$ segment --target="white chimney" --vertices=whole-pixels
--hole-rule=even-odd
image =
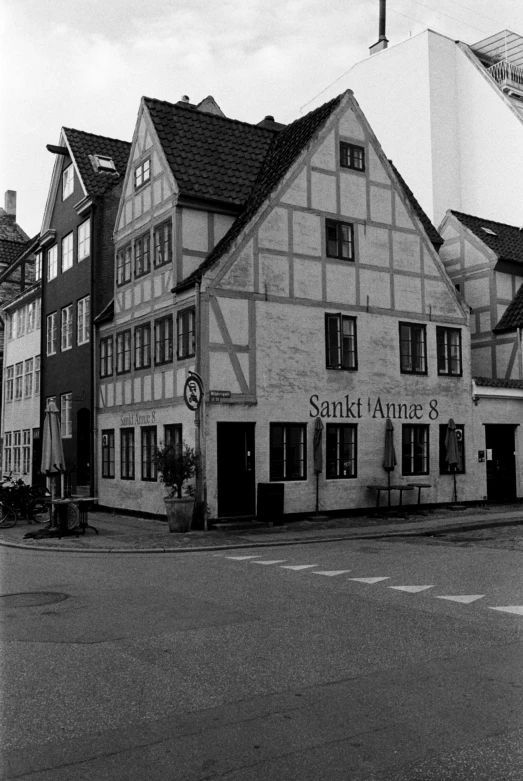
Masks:
[[[17,195],[16,191],[9,190],[5,192],[5,199],[4,201],[6,214],[11,215],[16,219],[16,203]]]

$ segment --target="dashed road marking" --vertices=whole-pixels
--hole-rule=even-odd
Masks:
[[[417,593],[434,587],[434,585],[425,585],[421,586],[389,586],[388,588],[405,592],[410,593]]]
[[[306,564],[304,565],[283,565],[281,568],[297,571],[303,570],[319,566],[315,564]]]
[[[311,574],[315,574],[332,577],[337,576],[351,571],[349,570],[338,570],[336,571],[315,571]]]
[[[255,561],[251,561],[250,563],[262,565],[270,565],[279,564],[285,562],[286,560],[259,560]]]
[[[349,580],[363,583],[372,584],[385,580],[390,579],[390,577],[369,577],[365,578],[350,578]]]
[[[242,560],[246,560],[250,559],[259,558],[260,555],[247,555],[245,556],[226,556],[223,558],[234,560],[238,560],[238,561]]]
[[[519,615],[523,615],[523,605],[509,605],[511,606],[490,607],[490,609]]]
[[[436,596],[436,598],[465,604],[469,604],[482,598],[486,595],[459,595],[457,596]]]

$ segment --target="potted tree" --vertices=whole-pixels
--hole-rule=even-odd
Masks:
[[[185,441],[181,443],[170,443],[164,446],[160,446],[153,457],[160,479],[170,491],[164,498],[170,532],[188,532],[191,526],[194,507],[194,487],[186,482],[195,476],[197,459],[194,450]]]

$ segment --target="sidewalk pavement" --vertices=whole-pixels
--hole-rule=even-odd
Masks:
[[[304,520],[287,522],[280,526],[266,527],[233,532],[212,529],[208,531],[192,531],[186,534],[170,533],[166,522],[111,513],[94,511],[89,513],[89,522],[99,531],[97,535],[91,527],[77,536],[73,534],[63,538],[24,539],[25,534],[45,528],[20,519],[11,529],[0,529],[0,546],[49,551],[108,553],[144,553],[183,552],[269,546],[351,539],[364,539],[384,537],[428,535],[449,530],[456,531],[499,526],[523,524],[523,503],[474,507],[459,506],[422,510],[418,512],[400,513],[396,507],[387,512],[385,507],[373,514],[323,520]]]

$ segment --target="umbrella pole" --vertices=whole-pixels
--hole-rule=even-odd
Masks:
[[[456,472],[455,468],[453,473],[454,489],[454,502],[457,502],[457,495],[456,476]]]
[[[319,472],[317,472],[316,475],[316,512],[318,515],[319,511]]]
[[[390,470],[387,471],[388,477],[388,506],[390,509],[391,505],[391,499],[390,480],[391,482]]]

